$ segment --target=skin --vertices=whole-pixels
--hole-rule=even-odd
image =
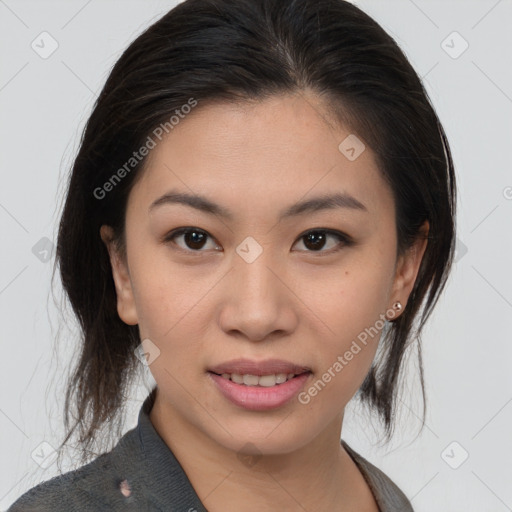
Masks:
[[[381,175],[369,146],[352,162],[337,147],[352,132],[329,121],[322,101],[311,92],[292,95],[274,96],[259,102],[199,105],[152,150],[146,169],[129,194],[126,216],[126,259],[116,251],[109,226],[102,226],[101,235],[109,250],[121,319],[129,325],[138,324],[142,340],[149,338],[161,352],[149,367],[159,389],[150,418],[156,430],[177,457],[207,510],[303,510],[378,511],[377,505],[359,470],[340,443],[344,409],[364,380],[377,350],[380,332],[306,405],[295,399],[272,411],[247,411],[224,399],[206,372],[209,367],[239,357],[260,360],[278,358],[309,366],[313,370],[305,390],[328,370],[364,329],[376,324],[398,299],[405,309],[427,243],[422,238],[400,258],[396,251],[395,208],[391,190]],[[301,200],[335,192],[347,192],[365,205],[367,211],[345,208],[325,209],[278,221],[280,211]],[[167,204],[148,211],[152,202],[171,189],[203,195],[234,213],[231,221],[181,204]],[[330,234],[318,250],[303,237],[306,231],[322,228],[348,233],[355,243],[347,246]],[[178,227],[195,227],[209,234],[202,246],[181,235],[162,243],[165,234]],[[264,252],[249,264],[235,250],[248,235],[255,239]],[[236,455],[255,455],[250,465]]]

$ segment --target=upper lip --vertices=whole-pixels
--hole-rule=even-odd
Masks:
[[[296,375],[311,371],[309,367],[283,360],[277,359],[269,359],[261,361],[255,361],[243,358],[229,361],[210,367],[208,371],[218,374],[238,374],[243,375],[247,374],[259,376],[284,373],[285,374],[295,373]]]

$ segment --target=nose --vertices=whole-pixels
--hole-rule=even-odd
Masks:
[[[298,316],[295,308],[294,295],[290,285],[282,268],[271,262],[265,255],[265,250],[255,261],[248,263],[241,258],[235,257],[234,266],[226,277],[223,290],[224,298],[219,318],[220,325],[225,333],[252,341],[260,341],[272,338],[285,336],[295,331],[298,321]]]

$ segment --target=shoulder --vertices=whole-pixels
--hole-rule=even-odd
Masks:
[[[413,512],[412,506],[409,500],[400,488],[382,471],[349,446],[343,439],[341,442],[360,470],[375,496],[377,502],[383,512],[399,510],[402,512]]]
[[[88,464],[78,469],[54,477],[35,486],[27,491],[9,508],[7,512],[34,512],[56,510],[54,511],[96,510],[99,504],[91,491],[97,483],[102,481],[109,472],[110,467],[108,454],[103,454]]]
[[[136,451],[128,452],[126,446],[134,435],[133,430],[124,435],[113,450],[103,454],[87,464],[75,470],[54,477],[31,488],[18,498],[6,512],[69,512],[82,511],[93,512],[105,510],[130,510],[129,504],[120,490],[120,485],[124,478],[124,470],[128,467],[133,467],[133,461],[136,456]]]

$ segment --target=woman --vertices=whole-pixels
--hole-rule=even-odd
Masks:
[[[137,427],[127,432],[114,447],[81,467],[32,488],[8,510],[173,510],[188,511],[265,510],[412,511],[410,501],[389,477],[340,440],[345,406],[355,394],[384,421],[388,438],[392,435],[397,388],[407,346],[416,341],[445,284],[454,252],[455,178],[448,142],[420,80],[395,42],[377,23],[352,4],[339,0],[186,0],[150,27],[129,46],[112,70],[89,118],[72,171],[59,232],[57,257],[63,284],[83,330],[82,353],[66,396],[66,441],[78,430],[85,463],[100,428],[111,423],[124,405],[126,392],[142,364],[157,381],[140,410]]]

